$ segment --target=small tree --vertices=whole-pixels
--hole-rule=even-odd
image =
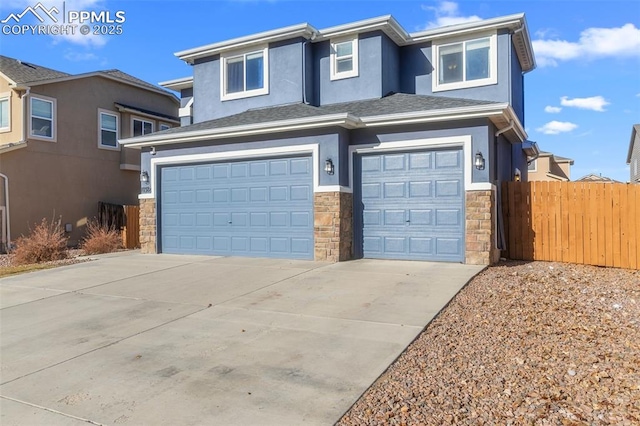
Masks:
[[[98,254],[114,252],[122,247],[122,238],[120,232],[114,228],[104,226],[94,219],[89,221],[87,224],[87,235],[82,242],[81,247],[86,254]]]
[[[49,221],[44,217],[41,222],[32,230],[28,236],[22,236],[16,240],[16,245],[12,262],[17,265],[21,265],[45,262],[59,260],[67,258],[67,243],[68,239],[61,224],[61,219]]]

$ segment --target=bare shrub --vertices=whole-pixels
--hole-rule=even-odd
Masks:
[[[92,220],[87,223],[87,234],[82,243],[81,247],[86,254],[95,254],[110,253],[122,248],[122,239],[120,231],[112,227],[105,227],[96,220]]]
[[[67,248],[67,237],[61,224],[61,219],[48,221],[45,217],[41,222],[32,230],[28,236],[22,236],[16,240],[16,247],[13,253],[12,263],[16,265],[22,265],[46,262],[64,259],[68,257]]]

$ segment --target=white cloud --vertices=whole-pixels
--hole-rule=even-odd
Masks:
[[[601,112],[605,112],[604,106],[611,105],[601,96],[597,96],[585,98],[578,98],[570,99],[564,95],[561,99],[561,106],[571,107],[596,111]]]
[[[640,30],[633,24],[629,23],[620,27],[610,28],[589,28],[581,32],[578,42],[572,42],[564,40],[549,40],[539,39],[532,42],[538,65],[542,67],[547,66],[557,66],[559,61],[564,61],[584,58],[589,59],[594,59],[610,57],[640,57]]]
[[[556,135],[562,133],[571,132],[579,126],[575,124],[570,122],[560,122],[555,120],[545,124],[542,127],[535,129],[539,132],[549,135]]]
[[[547,106],[544,109],[545,112],[550,113],[557,113],[561,112],[562,108],[561,107]]]
[[[64,55],[65,59],[75,62],[86,61],[93,61],[98,59],[98,56],[93,53],[87,52],[83,53],[69,50],[67,50]]]
[[[467,16],[460,16],[458,3],[452,1],[442,0],[438,2],[437,6],[427,6],[423,5],[422,9],[426,11],[434,12],[435,17],[435,21],[429,21],[423,29],[428,29],[451,25],[477,21],[483,19],[475,15]]]
[[[58,11],[58,13],[53,12],[53,17],[58,18],[57,25],[62,23],[62,19],[63,10],[70,11],[109,11],[110,9],[106,7],[104,0],[35,0],[7,0],[3,2],[3,15],[0,19],[4,19],[11,13],[19,13],[29,6],[33,7],[39,2],[50,11],[54,6]],[[102,36],[92,34],[82,35],[79,31],[77,27],[74,34],[63,34],[51,36],[55,45],[65,41],[87,47],[100,47],[106,44],[108,40],[106,36]],[[41,16],[44,20],[43,24],[57,24],[42,12]],[[41,24],[33,17],[28,14],[26,19],[33,18],[35,24]]]

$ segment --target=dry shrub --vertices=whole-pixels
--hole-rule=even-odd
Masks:
[[[110,253],[122,248],[122,240],[121,233],[112,227],[106,227],[101,225],[98,221],[94,220],[87,223],[87,235],[84,239],[81,247],[86,254],[95,254]]]
[[[22,236],[16,240],[16,247],[13,253],[14,255],[12,261],[14,265],[22,265],[46,262],[64,259],[68,257],[67,248],[67,237],[61,224],[61,219],[49,221],[44,217],[41,222],[32,230],[28,236]]]

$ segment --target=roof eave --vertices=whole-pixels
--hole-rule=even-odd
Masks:
[[[311,38],[313,34],[317,34],[317,30],[307,23],[300,24],[268,31],[202,46],[181,51],[174,53],[178,58],[190,64],[194,63],[196,59],[215,55],[226,51],[245,48],[252,46],[273,42],[289,39],[297,37]]]
[[[326,40],[333,38],[366,32],[374,31],[378,30],[382,31],[400,46],[408,44],[410,40],[410,36],[391,14],[378,17],[327,28],[320,30],[317,37],[314,42]]]
[[[189,88],[193,88],[193,76],[188,76],[190,77],[185,77],[166,81],[160,82],[159,81],[158,85],[168,89],[178,91]]]
[[[632,126],[632,131],[630,141],[627,158],[626,164],[630,165],[634,146],[637,137],[640,135],[638,131],[640,130],[640,125],[638,124]]]

